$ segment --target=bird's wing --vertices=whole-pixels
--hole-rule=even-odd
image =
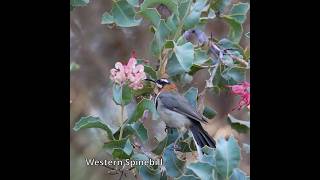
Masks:
[[[195,120],[199,122],[207,123],[207,122],[200,113],[198,113],[196,109],[191,106],[191,105],[184,96],[181,96],[180,94],[173,92],[164,92],[160,94],[159,97],[163,105],[167,108],[171,110],[179,113],[184,115],[188,117],[192,120]]]

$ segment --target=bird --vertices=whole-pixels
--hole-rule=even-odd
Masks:
[[[201,123],[208,124],[207,118],[197,111],[189,102],[186,98],[179,93],[176,85],[172,82],[165,78],[163,78],[156,80],[146,78],[145,80],[155,83],[158,89],[158,93],[154,99],[156,109],[159,114],[161,119],[165,122],[166,126],[172,128],[177,128],[179,135],[174,144],[176,146],[177,141],[182,137],[184,133],[190,130],[193,136],[197,150],[200,157],[203,154],[201,150],[205,145],[212,148],[216,148],[216,143],[215,141],[202,126]]]

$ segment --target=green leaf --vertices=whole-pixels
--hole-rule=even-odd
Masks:
[[[229,67],[225,69],[221,74],[222,78],[225,78],[223,79],[227,80],[228,84],[238,84],[239,82],[243,82],[245,79],[245,73],[244,69],[243,69],[236,67]]]
[[[202,150],[204,153],[202,159],[199,161],[210,164],[212,166],[216,166],[215,154],[215,150],[213,148],[206,146],[205,145],[202,149]]]
[[[222,39],[218,42],[219,46],[223,47],[223,49],[233,49],[228,51],[234,53],[238,51],[243,55],[244,55],[244,51],[242,47],[238,44],[235,43],[228,39],[224,38]]]
[[[126,105],[130,103],[133,97],[133,92],[131,88],[126,85],[121,86],[117,84],[114,84],[113,87],[113,98],[114,102],[118,105]]]
[[[136,122],[132,124],[127,124],[125,128],[125,130],[127,130],[134,134],[136,136],[140,139],[142,143],[146,143],[148,139],[148,135],[147,130],[141,122]]]
[[[141,166],[139,169],[139,173],[140,177],[144,180],[158,179],[160,180],[161,178],[161,171],[158,169],[155,170],[150,168],[147,166]]]
[[[120,1],[113,2],[111,13],[113,17],[113,19],[117,26],[124,27],[130,27],[137,26],[141,23],[142,19],[135,19],[136,13],[134,7],[130,4],[129,4],[127,0],[118,0]]]
[[[247,3],[236,3],[238,4],[234,4],[230,11],[231,12],[227,15],[224,15],[223,17],[225,21],[229,24],[230,28],[229,29],[229,35],[228,35],[231,40],[236,43],[240,43],[239,42],[242,36],[243,30],[242,24],[243,24],[246,18],[246,15],[249,9],[249,4]]]
[[[196,163],[191,163],[186,167],[191,170],[202,180],[213,180],[214,174],[214,168],[210,164],[201,162],[194,162]]]
[[[215,149],[205,145],[206,146],[202,147],[202,152],[203,150],[204,155],[214,156],[215,152]]]
[[[182,152],[191,152],[196,151],[196,147],[193,140],[193,137],[189,136],[186,136],[188,137],[183,140],[178,142],[177,145],[178,143],[179,151]]]
[[[145,110],[149,110],[152,114],[152,119],[155,120],[158,118],[158,114],[155,107],[154,103],[150,100],[146,99],[142,99],[137,105],[135,110],[131,116],[128,121],[129,124],[135,122],[140,119],[143,115]]]
[[[133,94],[135,95],[133,96],[142,96],[146,98],[148,98],[151,93],[152,93],[154,89],[154,85],[153,84],[149,82],[150,83],[146,83],[143,87],[142,89],[135,90]]]
[[[201,66],[196,64],[192,64],[192,65],[189,72],[187,73],[192,76],[197,72],[202,69],[203,69],[205,68]]]
[[[169,58],[167,66],[166,65],[167,70],[166,70],[168,74],[170,77],[180,74],[185,73],[185,71],[183,67],[182,67],[177,59],[176,55],[173,53]]]
[[[135,7],[139,7],[139,0],[127,0],[127,2],[131,5]]]
[[[230,123],[232,128],[236,130],[240,133],[247,133],[249,131],[250,127],[250,121],[239,120],[233,117],[232,115],[228,114],[228,119],[227,119],[229,123]]]
[[[80,66],[76,63],[72,62],[70,65],[70,72],[74,71],[80,68]]]
[[[152,24],[157,27],[159,25],[161,17],[158,11],[154,8],[147,8],[145,9],[140,12],[142,16],[149,20],[149,22],[150,20]]]
[[[133,148],[131,144],[129,139],[127,138],[123,138],[125,139],[117,140],[113,140],[104,144],[103,149],[105,149],[107,153],[111,154],[114,157],[112,158],[126,159],[130,158],[133,152]]]
[[[186,72],[190,71],[190,69],[193,63],[194,59],[194,49],[192,43],[188,42],[180,46],[179,45],[175,45],[174,51],[177,59],[180,64],[182,67]]]
[[[247,3],[243,3],[239,2],[241,3],[234,4],[230,11],[229,16],[230,17],[234,19],[239,23],[244,23],[246,19],[246,15],[249,9],[249,4]]]
[[[173,178],[176,180],[200,180],[200,178],[191,170],[187,168],[185,168],[185,170],[183,174],[179,177],[177,178]]]
[[[217,114],[215,110],[208,106],[205,106],[203,113],[203,115],[209,119],[210,119],[214,118],[216,114]]]
[[[132,89],[128,86],[126,86],[126,85],[122,87],[122,101],[123,103],[121,104],[125,105],[129,104],[131,101],[133,97],[133,93]]]
[[[200,49],[195,49],[194,51],[195,55],[194,64],[201,65],[209,61],[210,61],[210,59],[207,53],[207,51]]]
[[[93,128],[99,128],[105,130],[107,132],[109,140],[110,139],[114,139],[113,134],[116,130],[113,129],[109,127],[106,123],[102,121],[99,117],[88,116],[86,117],[81,117],[79,121],[75,123],[75,125],[73,129],[75,131],[79,131],[80,129]]]
[[[166,23],[170,29],[170,34],[175,34],[177,30],[179,25],[179,21],[177,16],[173,14],[167,19]]]
[[[184,29],[186,30],[190,29],[194,27],[199,23],[200,19],[201,13],[206,10],[206,8],[207,0],[199,0],[192,4],[190,9],[190,13],[185,19],[183,23],[184,23]]]
[[[196,177],[196,176],[192,174],[190,175],[182,175],[179,177],[174,179],[177,180],[200,180],[200,178]]]
[[[167,144],[168,138],[167,136],[165,139],[158,143],[157,147],[151,151],[153,152],[153,153],[157,155],[161,155],[163,151]]]
[[[192,0],[179,0],[178,3],[179,3],[178,5],[179,19],[182,21],[189,11],[190,8],[192,3]]]
[[[165,149],[164,153],[163,158],[164,167],[165,165],[167,175],[173,177],[179,177],[182,173],[186,162],[182,160],[177,157],[174,151],[173,144],[171,144]]]
[[[250,129],[246,126],[242,124],[238,123],[232,123],[228,117],[228,123],[232,126],[230,127],[240,133],[247,133],[249,130]]]
[[[177,0],[144,0],[140,7],[142,11],[149,7],[153,6],[157,4],[162,4],[169,8],[171,12],[177,15],[178,15],[178,11]]]
[[[234,65],[234,63],[232,57],[229,55],[223,55],[223,57],[221,59],[222,63],[227,66],[229,67],[233,67]]]
[[[153,80],[157,79],[156,71],[150,66],[146,65],[144,65],[144,72],[148,74],[147,75],[151,76],[149,77],[152,78]]]
[[[150,166],[140,165],[138,164],[134,166],[136,167],[140,177],[143,179],[147,180],[154,179],[160,179],[161,177],[161,173],[159,168],[153,168],[156,166]],[[144,154],[139,153],[135,153],[132,157],[131,159],[135,161],[149,161],[149,158]]]
[[[169,127],[167,136],[168,138],[167,145],[170,145],[171,144],[178,138],[179,134],[176,128],[170,128]]]
[[[241,24],[236,21],[236,20],[228,16],[223,16],[224,20],[229,24],[229,31],[228,35],[229,39],[236,43],[239,43],[240,40],[243,32],[243,28]]]
[[[229,114],[228,113],[228,117],[232,123],[239,123],[248,127],[249,129],[250,127],[250,121],[245,120],[241,120],[237,119],[231,115]]]
[[[181,45],[187,43],[188,42],[184,37],[183,35],[179,37],[176,43],[177,45]]]
[[[221,176],[225,179],[229,179],[233,171],[233,169],[238,167],[240,162],[240,148],[237,142],[232,135],[230,137],[227,142],[224,138],[222,138],[218,139],[217,143],[215,159],[216,159],[216,165],[218,173]]]
[[[208,20],[213,19],[217,16],[216,15],[213,9],[210,8],[207,16],[201,17],[200,18],[200,22],[201,24],[205,24],[208,23]]]
[[[211,7],[212,7],[214,11],[219,12],[223,12],[226,6],[228,6],[231,2],[231,0],[215,0],[211,3]]]
[[[166,41],[164,46],[166,47],[164,48],[174,48],[174,44],[175,42],[171,40],[168,40]]]
[[[114,19],[112,15],[111,16],[108,12],[104,12],[102,16],[101,23],[102,24],[110,24],[114,23]]]
[[[89,0],[70,0],[70,5],[74,7],[78,7],[85,6],[89,3]]]
[[[192,82],[193,78],[193,76],[187,73],[184,73],[180,75],[180,82],[183,87],[185,84],[190,84]]]
[[[197,103],[198,89],[193,87],[190,87],[184,94],[184,96],[195,109],[197,108]]]
[[[232,170],[234,171],[233,172],[231,178],[230,176],[230,180],[247,180],[247,178],[246,173],[239,169],[240,168],[236,168]]]
[[[213,82],[214,87],[213,91],[216,91],[221,92],[221,90],[227,90],[227,87],[224,85],[229,84],[229,85],[232,83],[227,83],[229,82],[222,77],[222,73],[219,72],[223,72],[226,68],[223,66],[218,66],[217,71],[218,72],[220,73],[216,73],[215,77],[214,77],[212,82]]]
[[[165,21],[166,20],[161,19],[159,24],[155,30],[156,30],[154,38],[151,44],[151,48],[152,52],[155,56],[158,56],[160,53],[165,43],[167,37],[170,35],[171,31],[170,27],[169,27]]]
[[[182,152],[192,152],[192,150],[190,146],[190,143],[189,143],[185,141],[179,141],[177,144],[179,148],[179,151]]]
[[[163,140],[159,142],[156,148],[152,150],[152,152],[158,155],[162,154],[163,150],[165,149],[167,145],[169,145],[175,141],[178,137],[179,135],[177,129],[173,128],[168,128],[168,130],[166,136]],[[194,149],[192,145],[190,143],[191,150],[192,148]]]

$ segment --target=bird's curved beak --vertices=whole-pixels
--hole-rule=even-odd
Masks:
[[[152,83],[157,83],[155,82],[157,81],[147,78],[143,80],[154,82]]]

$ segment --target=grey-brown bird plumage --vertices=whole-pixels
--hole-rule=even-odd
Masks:
[[[184,96],[180,95],[177,91],[170,91],[168,92],[164,92],[160,93],[156,99],[156,107],[161,116],[166,123],[168,127],[190,129],[193,135],[196,142],[201,148],[206,145],[210,147],[215,148],[215,142],[213,138],[203,129],[201,123],[207,123],[206,118],[201,114],[193,107],[191,105]]]

